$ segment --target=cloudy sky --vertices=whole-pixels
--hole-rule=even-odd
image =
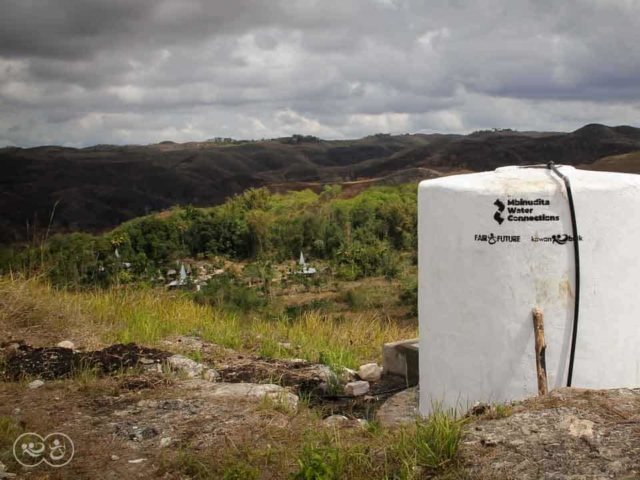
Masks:
[[[570,131],[590,122],[640,125],[640,0],[499,0],[2,0],[0,17],[0,145],[29,146],[47,144],[82,146],[100,143],[143,144],[167,140],[181,142],[215,137],[268,138],[298,133],[330,138],[353,138],[379,132],[468,132],[492,127]]]

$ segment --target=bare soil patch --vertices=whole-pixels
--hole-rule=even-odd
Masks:
[[[8,380],[16,380],[33,377],[50,380],[62,378],[69,378],[86,369],[92,370],[96,369],[103,374],[110,374],[123,371],[141,364],[147,364],[161,363],[173,354],[156,349],[141,347],[135,344],[116,344],[101,350],[89,352],[77,352],[70,349],[57,347],[47,348],[37,348],[21,343],[12,343],[8,345],[3,345],[5,353],[4,367],[1,373]]]

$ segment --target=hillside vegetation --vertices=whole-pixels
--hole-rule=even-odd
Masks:
[[[24,247],[6,247],[0,251],[0,269],[24,272],[30,275],[43,274],[56,286],[106,286],[114,284],[163,282],[168,269],[179,269],[181,260],[187,258],[199,259],[219,268],[228,260],[253,264],[242,269],[244,274],[265,282],[276,275],[275,264],[297,259],[302,252],[334,276],[348,280],[380,275],[395,279],[401,270],[403,253],[415,257],[417,208],[415,184],[394,187],[373,187],[350,199],[340,198],[340,187],[327,185],[319,195],[310,190],[272,195],[266,188],[249,190],[230,199],[222,205],[206,209],[180,208],[132,220],[105,234],[96,236],[84,233],[55,234],[45,242]],[[228,279],[234,269],[226,269]]]
[[[300,136],[253,142],[240,142],[229,139],[215,139],[205,142],[179,144],[168,142],[146,146],[119,146],[101,145],[80,149],[46,146],[26,149],[14,148],[0,149],[0,243],[39,239],[48,232],[88,231],[93,233],[112,228],[130,219],[179,204],[204,207],[223,203],[229,197],[250,188],[269,187],[279,191],[311,187],[318,193],[327,184],[377,179],[398,174],[407,181],[460,171],[483,171],[506,165],[532,164],[553,161],[559,164],[588,165],[603,157],[640,151],[640,130],[632,127],[609,127],[601,125],[588,125],[572,133],[520,132],[508,130],[482,131],[467,135],[376,135],[353,141],[325,141],[314,137]],[[634,172],[635,164],[616,164],[609,167]]]

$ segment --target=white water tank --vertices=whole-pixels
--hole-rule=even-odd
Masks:
[[[566,386],[574,309],[574,252],[571,216],[564,182],[548,168],[504,167],[491,172],[446,177],[422,182],[419,188],[419,317],[420,413],[426,416],[435,404],[465,410],[476,402],[502,402],[534,396],[538,392],[532,311],[533,307],[542,310],[547,347],[546,362],[549,389]],[[590,388],[640,387],[640,175],[591,172],[563,166],[558,169],[571,180],[579,237],[581,277],[579,316],[572,386]]]

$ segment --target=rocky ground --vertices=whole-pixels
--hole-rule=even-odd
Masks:
[[[463,442],[462,450],[466,465],[471,477],[483,478],[528,479],[604,479],[611,478],[640,479],[640,389],[633,390],[627,389],[596,391],[577,389],[557,389],[544,398],[530,400],[514,408],[513,414],[504,419],[479,421],[471,426]]]
[[[108,479],[197,478],[184,471],[184,450],[211,456],[247,445],[267,452],[272,444],[311,424],[322,429],[361,429],[369,422],[378,422],[388,429],[416,419],[417,390],[403,389],[397,379],[381,377],[372,365],[360,370],[360,376],[370,377],[369,390],[355,397],[345,392],[359,393],[359,386],[348,388],[347,384],[361,381],[357,372],[333,373],[325,366],[298,360],[274,360],[247,356],[188,337],[165,343],[168,350],[143,348],[136,345],[117,345],[95,352],[79,352],[64,346],[37,349],[18,342],[2,345],[2,381],[0,392],[0,435],[8,422],[16,426],[15,432],[36,432],[43,436],[61,431],[74,440],[75,452],[73,460],[63,468],[40,466],[26,470],[15,463],[9,450],[0,448],[0,460],[7,465],[0,478],[14,473],[19,478],[43,479],[74,478]],[[589,391],[576,389],[564,389],[511,406],[476,406],[467,421],[455,468],[446,478],[517,479],[571,479],[640,478],[640,390]],[[287,465],[282,465],[282,478],[287,478]],[[425,479],[439,472],[421,472]],[[189,352],[198,352],[196,362]]]
[[[373,418],[374,411],[383,400],[402,387],[402,378],[380,378],[381,369],[373,364],[367,370],[373,382],[358,380],[356,372],[346,370],[339,377],[329,367],[300,360],[277,360],[247,356],[187,336],[172,342],[164,342],[168,349],[183,351],[184,355],[162,350],[119,344],[94,352],[75,351],[72,344],[63,343],[51,348],[35,348],[18,341],[0,345],[2,357],[1,374],[5,381],[0,384],[0,417],[10,419],[24,432],[37,432],[43,436],[54,431],[63,432],[74,440],[76,451],[72,462],[63,469],[46,471],[43,477],[33,477],[35,470],[20,471],[19,466],[9,470],[30,478],[156,478],[182,478],[163,468],[163,458],[172,456],[187,444],[193,451],[223,449],[236,442],[246,442],[247,437],[264,431],[285,430],[295,421],[301,397],[305,399],[305,408],[315,410],[327,427],[359,426],[365,417]],[[344,393],[350,384],[365,385],[366,389],[354,395]],[[15,467],[9,451],[0,459]]]

